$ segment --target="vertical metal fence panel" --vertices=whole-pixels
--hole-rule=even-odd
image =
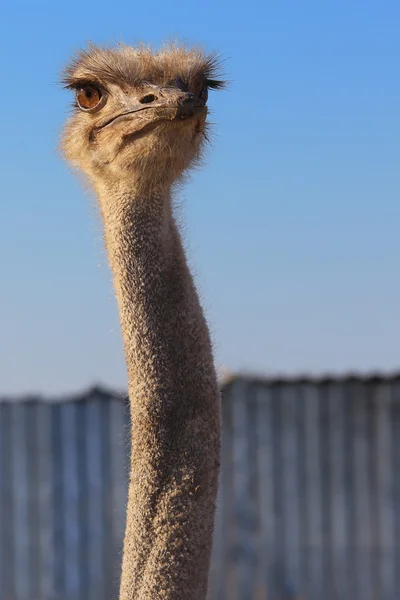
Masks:
[[[344,399],[343,405],[344,435],[344,455],[345,507],[346,538],[344,555],[346,562],[345,575],[348,581],[347,590],[347,596],[357,598],[357,590],[356,569],[357,565],[356,556],[361,550],[356,543],[356,531],[355,480],[353,471],[354,459],[354,384],[351,382],[345,386],[341,386],[341,393]]]
[[[60,433],[61,439],[62,454],[61,459],[63,482],[64,501],[63,528],[65,532],[65,569],[66,597],[79,597],[81,587],[79,563],[79,545],[80,541],[79,528],[79,507],[78,452],[76,440],[75,422],[76,402],[66,403],[62,408],[61,429]]]
[[[282,451],[281,455],[282,491],[282,503],[284,516],[283,521],[283,546],[284,568],[283,588],[287,596],[300,595],[301,588],[300,571],[300,532],[298,462],[298,434],[299,430],[297,418],[297,405],[296,388],[292,386],[283,386],[280,400],[281,406],[281,427]]]
[[[234,454],[233,449],[233,429],[231,405],[228,399],[224,398],[222,404],[222,454],[221,463],[220,484],[223,488],[222,496],[224,504],[220,505],[219,514],[223,521],[222,532],[223,530],[224,545],[222,566],[224,575],[211,591],[211,599],[218,598],[222,600],[231,600],[234,596],[236,587],[235,568],[235,557],[234,552],[236,540],[235,533],[235,513],[233,477],[233,470],[234,466],[233,459]]]
[[[302,550],[306,553],[308,560],[307,579],[305,593],[310,600],[317,600],[323,597],[323,568],[322,509],[322,487],[321,482],[322,478],[320,457],[321,453],[321,440],[319,423],[320,401],[317,387],[307,384],[304,389],[304,420],[305,452],[304,457],[306,478],[304,482],[306,513],[302,516],[306,520],[308,532],[308,542]]]
[[[272,395],[270,389],[258,385],[255,390],[256,406],[257,407],[255,432],[252,433],[256,441],[258,454],[257,459],[258,496],[259,518],[258,545],[257,549],[258,559],[258,569],[255,594],[256,600],[264,600],[273,593],[273,587],[271,573],[271,566],[273,558],[274,536],[274,525],[273,504],[274,490],[272,446]]]
[[[393,473],[395,473],[393,491],[393,504],[395,508],[394,515],[394,531],[393,529],[395,543],[394,558],[394,562],[396,566],[395,575],[395,590],[400,590],[400,506],[400,418],[400,383],[396,382],[392,387],[392,394],[391,421],[393,425],[392,434],[392,457],[393,461],[392,463]]]
[[[14,583],[16,598],[27,598],[31,595],[30,584],[29,545],[28,534],[29,530],[28,513],[28,500],[33,497],[34,491],[28,489],[27,454],[27,442],[25,428],[25,419],[26,403],[19,403],[12,406],[12,418],[11,422],[13,449],[13,460],[12,464],[13,476],[14,528],[14,537],[15,565],[19,567],[14,571],[15,580]],[[19,577],[19,572],[25,573],[23,577]]]
[[[51,481],[53,488],[53,509],[52,513],[53,519],[53,546],[52,551],[54,555],[54,593],[62,598],[66,597],[66,588],[65,573],[66,565],[65,542],[66,533],[64,522],[65,503],[64,490],[64,481],[62,469],[62,415],[65,404],[56,404],[52,406],[51,441],[51,456],[52,462]],[[19,595],[16,600],[20,600]]]
[[[323,381],[258,381],[239,377],[224,387],[222,407],[222,460],[214,545],[208,600],[398,600],[400,587],[400,379],[347,379]],[[96,390],[83,397],[60,402],[26,401],[0,401],[0,600],[117,600],[129,470],[129,408],[124,399]]]
[[[308,545],[308,531],[306,515],[307,511],[307,502],[305,490],[306,473],[305,456],[306,443],[305,436],[305,398],[303,386],[295,386],[294,391],[296,400],[297,438],[296,450],[297,456],[297,487],[298,515],[299,521],[298,528],[299,576],[299,595],[307,599],[307,581],[308,559],[307,554],[304,550]]]
[[[236,584],[234,592],[235,596],[231,595],[232,600],[239,600],[244,597],[253,584],[255,575],[255,545],[253,537],[253,533],[255,522],[255,509],[254,505],[255,499],[251,493],[251,477],[253,470],[251,463],[255,458],[250,451],[250,441],[253,436],[249,436],[250,426],[250,402],[243,403],[243,392],[238,385],[231,400],[232,406],[233,462],[234,495],[233,493],[236,536],[235,537],[234,558],[235,562]]]
[[[347,518],[348,503],[345,470],[346,463],[351,459],[346,453],[345,426],[345,412],[349,407],[345,406],[346,399],[340,386],[335,385],[328,388],[326,402],[327,400],[329,415],[329,429],[327,433],[329,448],[328,452],[329,462],[327,469],[329,476],[329,482],[328,497],[330,497],[329,508],[329,539],[330,543],[329,564],[329,585],[332,591],[332,599],[346,598],[349,594],[348,586],[349,582],[348,559],[347,553],[348,545],[348,525]]]
[[[108,543],[103,538],[103,512],[102,505],[104,501],[102,493],[101,436],[101,411],[102,407],[97,398],[91,396],[86,405],[86,430],[87,448],[86,477],[88,481],[87,495],[88,543],[89,550],[88,555],[88,571],[90,584],[89,589],[88,600],[104,600],[104,587],[103,576],[105,543]]]
[[[77,402],[75,413],[75,433],[77,457],[77,474],[79,491],[78,502],[79,540],[78,558],[80,581],[80,593],[79,600],[86,600],[89,596],[89,591],[91,586],[89,570],[89,518],[88,516],[90,508],[88,504],[88,495],[89,481],[87,475],[87,457],[88,453],[87,424],[88,423],[86,402]]]
[[[30,543],[39,556],[39,592],[38,599],[56,598],[55,571],[55,556],[57,552],[55,543],[54,512],[55,498],[54,493],[52,465],[52,418],[53,408],[51,404],[45,403],[36,403],[36,452],[38,463],[38,518],[37,539],[32,539]]]
[[[390,417],[391,390],[388,384],[377,387],[375,394],[375,400],[377,408],[376,429],[375,433],[376,437],[376,490],[377,498],[378,536],[377,544],[379,549],[379,595],[381,600],[390,600],[393,592],[395,568],[394,561],[394,544],[393,531],[394,521],[393,514],[394,510],[393,501],[393,480],[394,476],[391,458],[392,432],[392,425]]]
[[[0,528],[0,596],[6,600],[14,600],[16,593],[14,586],[15,582],[14,574],[16,565],[15,556],[14,521],[14,502],[13,483],[14,479],[13,464],[13,454],[15,444],[12,435],[12,404],[5,403],[0,406],[0,505],[1,509]]]
[[[39,466],[37,448],[38,444],[37,427],[37,420],[38,412],[36,403],[27,403],[24,413],[25,420],[24,435],[26,442],[26,446],[27,486],[28,490],[27,501],[27,530],[29,566],[29,583],[30,597],[35,598],[40,598],[40,557],[38,549],[35,545],[35,540],[39,540],[40,524],[39,518],[40,514],[39,509],[40,505],[39,486]]]
[[[271,414],[272,432],[272,450],[274,490],[273,501],[274,537],[273,561],[270,569],[271,595],[273,590],[283,594],[285,582],[285,577],[284,570],[285,566],[284,545],[284,506],[282,502],[283,496],[282,449],[282,432],[283,426],[282,417],[281,388],[274,387],[272,391],[272,410]]]
[[[259,565],[260,559],[258,551],[258,544],[260,528],[259,481],[258,473],[259,471],[258,461],[259,457],[258,448],[258,442],[256,434],[258,414],[256,390],[254,386],[250,390],[247,402],[248,414],[247,422],[248,430],[252,432],[252,435],[248,436],[248,458],[249,462],[248,469],[248,480],[250,501],[247,514],[248,521],[249,541],[248,555],[249,573],[248,579],[252,588],[257,592],[257,576],[259,572]]]
[[[370,480],[369,478],[369,448],[370,442],[368,438],[368,408],[365,399],[365,388],[363,384],[357,383],[354,392],[353,410],[354,426],[352,439],[353,451],[352,476],[355,484],[354,488],[355,524],[355,537],[354,541],[356,550],[355,557],[355,581],[356,597],[368,600],[374,600],[372,589],[373,580],[371,576],[372,562],[371,550],[373,546]]]

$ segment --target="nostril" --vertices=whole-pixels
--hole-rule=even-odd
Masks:
[[[147,103],[151,103],[157,100],[157,97],[153,94],[146,94],[146,95],[142,97],[139,101],[141,103],[145,104]]]

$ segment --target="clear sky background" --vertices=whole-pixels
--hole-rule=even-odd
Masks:
[[[117,311],[93,198],[84,191],[57,154],[59,130],[69,110],[69,96],[57,84],[59,71],[74,50],[87,42],[142,41],[156,44],[174,36],[200,43],[223,54],[227,77],[232,81],[229,91],[210,95],[216,134],[205,165],[181,192],[186,241],[214,338],[217,364],[233,371],[289,374],[400,369],[400,4],[398,0],[270,1],[137,2],[113,1],[23,2],[6,0],[0,10],[1,109],[0,312],[0,395],[30,392],[67,393],[99,382],[120,390],[127,384]]]

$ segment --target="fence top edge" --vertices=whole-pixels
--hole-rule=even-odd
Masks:
[[[240,384],[271,387],[274,386],[285,386],[306,385],[321,386],[335,384],[341,385],[346,384],[361,384],[366,385],[389,384],[400,383],[400,372],[389,373],[377,372],[364,373],[352,372],[346,373],[300,374],[280,374],[256,375],[244,373],[233,374],[225,377],[221,382],[221,388],[222,392],[226,392],[234,385]]]
[[[280,373],[263,375],[261,374],[237,373],[225,375],[220,381],[220,387],[223,395],[229,392],[233,386],[242,384],[248,386],[263,386],[267,387],[284,386],[309,385],[316,386],[352,384],[375,385],[400,383],[400,371],[390,373],[379,372],[361,373],[356,372],[338,373],[308,374],[292,374]],[[126,392],[107,389],[102,386],[94,386],[81,393],[47,396],[35,393],[16,396],[0,396],[0,404],[40,404],[47,403],[51,404],[58,403],[81,403],[96,399],[100,401],[109,401],[113,400],[127,402],[128,396]]]

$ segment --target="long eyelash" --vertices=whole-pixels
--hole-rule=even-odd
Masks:
[[[215,51],[205,56],[203,60],[203,71],[206,79],[206,83],[210,89],[214,89],[216,90],[223,89],[227,84],[222,78],[223,73],[222,72],[221,58]]]
[[[89,86],[97,87],[103,92],[104,88],[99,82],[92,80],[84,78],[79,78],[77,79],[72,79],[65,81],[63,85],[64,89],[68,89],[74,91],[82,87]]]
[[[227,82],[223,80],[207,79],[206,80],[206,85],[211,89],[220,90],[225,88],[227,84]]]

